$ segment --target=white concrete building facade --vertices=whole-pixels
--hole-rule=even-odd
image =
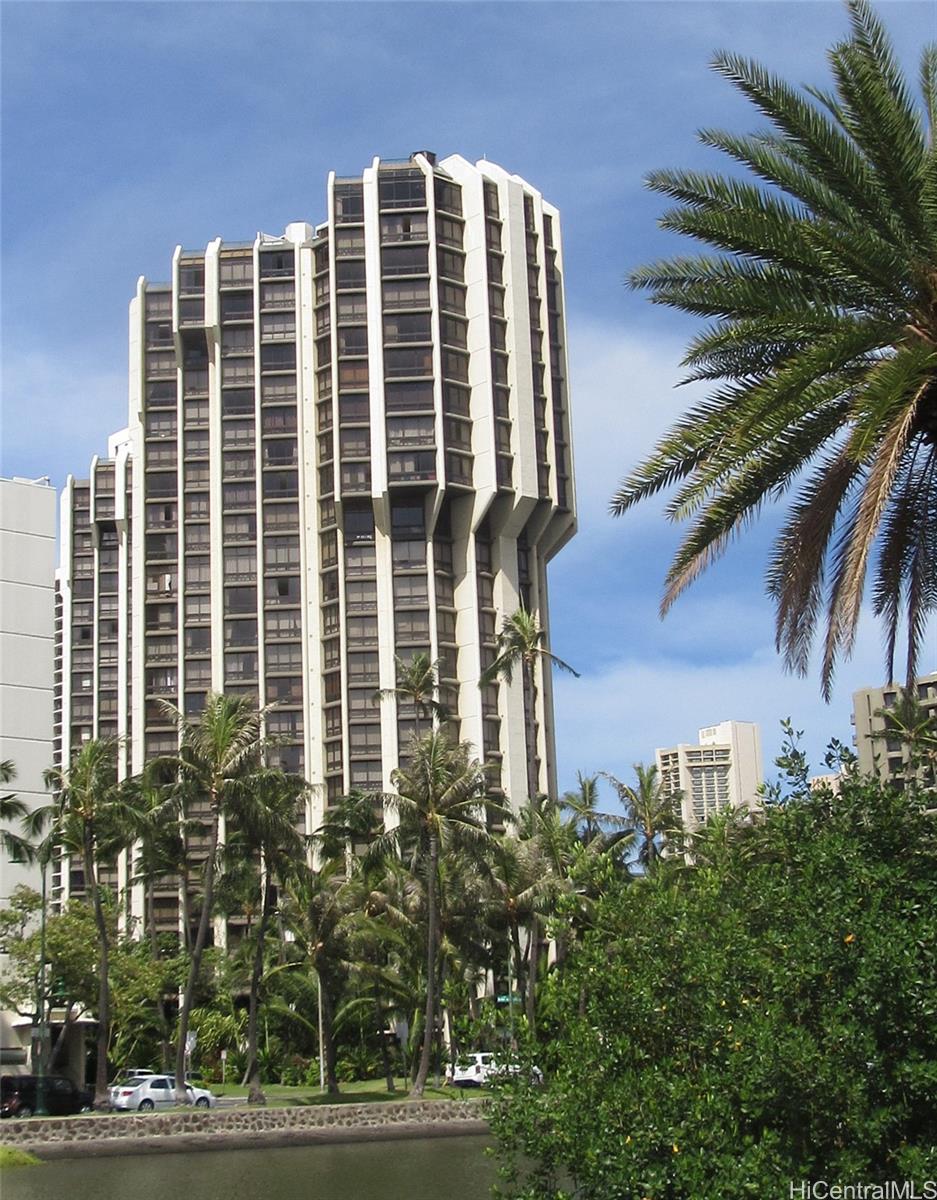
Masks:
[[[759,802],[758,790],[764,780],[759,727],[753,723],[726,721],[699,730],[697,744],[681,744],[675,747],[655,750],[657,767],[662,785],[670,794],[680,793],[682,818],[687,830],[701,825],[715,812],[731,807],[756,806]]]
[[[63,760],[88,736],[122,737],[124,772],[176,747],[176,733],[158,703],[165,698],[195,716],[209,691],[248,694],[276,706],[266,721],[281,763],[311,782],[306,826],[316,829],[328,804],[352,789],[385,790],[416,725],[413,709],[374,699],[419,652],[438,662],[439,698],[452,715],[451,731],[491,763],[492,796],[520,808],[535,789],[556,790],[550,670],[545,669],[531,698],[521,678],[480,689],[480,674],[493,660],[501,620],[523,604],[548,627],[546,564],[575,532],[559,214],[531,185],[493,164],[417,153],[404,161],[375,160],[361,176],[328,178],[326,221],[239,243],[212,242],[204,251],[175,250],[169,283],[140,282],[130,309],[130,398],[128,425],[83,482],[70,478],[63,499],[60,754]],[[176,927],[179,909],[175,883],[168,879],[156,898],[160,926]]]
[[[50,802],[43,780],[43,772],[53,765],[54,615],[54,586],[57,493],[47,480],[0,479],[0,761],[12,761],[17,775],[12,783],[0,786],[4,793],[12,792],[32,810]],[[5,904],[13,889],[20,884],[39,887],[38,868],[12,862],[0,848],[0,906]]]

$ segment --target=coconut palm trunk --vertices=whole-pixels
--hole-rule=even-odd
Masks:
[[[526,1013],[529,1031],[532,1036],[535,1032],[536,1010],[536,991],[538,975],[539,957],[539,922],[535,914],[531,919],[529,930],[529,959],[527,977],[526,1006]]]
[[[380,993],[376,990],[374,1000],[374,1007],[376,1027],[380,1037],[382,1066],[385,1077],[388,1093],[396,1093],[396,1088],[391,1061],[384,1029],[384,1016]]]
[[[98,953],[98,1026],[96,1042],[96,1058],[94,1100],[94,1109],[109,1110],[107,1051],[110,1033],[109,946],[109,935],[95,869],[94,842],[93,826],[89,820],[85,827],[83,861],[86,885],[91,901],[99,940]]]
[[[321,987],[319,993],[321,1010],[322,1048],[324,1058],[326,1089],[328,1095],[340,1095],[340,1090],[337,1078],[337,1050],[334,1034],[335,1007],[328,977],[320,975]]]
[[[527,973],[524,964],[520,938],[520,927],[516,915],[512,913],[510,917],[510,934],[515,966],[515,979],[517,991],[522,1004],[526,1010],[527,987],[526,983]],[[509,997],[509,1003],[513,1012],[513,997]]]
[[[186,1045],[195,987],[200,970],[204,950],[207,942],[214,897],[215,867],[220,831],[220,815],[217,793],[213,791],[211,795],[212,824],[207,857],[203,870],[203,893],[199,924],[196,939],[192,950],[188,975],[181,1006],[176,1050],[175,1087],[175,1102],[182,1104],[189,1103],[185,1085]]]
[[[417,1075],[412,1088],[412,1096],[423,1097],[430,1066],[436,1021],[436,949],[438,920],[437,905],[437,882],[439,855],[438,835],[431,833],[429,837],[429,845],[427,889],[427,939],[426,962],[426,999],[422,1047]]]
[[[269,879],[265,879],[260,920],[256,932],[256,943],[253,957],[249,991],[248,1027],[247,1032],[247,1066],[245,1074],[248,1086],[248,1105],[266,1105],[266,1098],[262,1089],[258,1045],[258,1018],[260,985],[263,973],[265,944],[265,938],[270,918],[270,888]]]

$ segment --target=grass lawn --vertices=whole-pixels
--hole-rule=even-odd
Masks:
[[[360,1079],[350,1084],[340,1084],[341,1092],[338,1096],[329,1096],[328,1092],[320,1092],[318,1087],[292,1087],[282,1084],[264,1084],[266,1103],[270,1109],[285,1109],[307,1104],[377,1104],[400,1103],[411,1098],[403,1080],[397,1079],[397,1092],[389,1092],[384,1079]],[[476,1102],[489,1094],[487,1088],[475,1087],[433,1087],[430,1083],[422,1095],[425,1100],[438,1100],[452,1104]],[[247,1088],[236,1084],[207,1084],[201,1081],[198,1087],[210,1087],[215,1096],[230,1100],[247,1100]],[[125,1110],[115,1109],[109,1112],[79,1112],[78,1117],[103,1116],[133,1116]],[[33,1116],[30,1121],[56,1120],[60,1118]]]
[[[396,1081],[398,1090],[394,1093],[388,1093],[385,1080],[367,1080],[340,1084],[340,1095],[331,1097],[317,1087],[264,1084],[268,1107],[283,1107],[315,1105],[402,1102],[410,1099],[408,1085],[399,1077]],[[488,1090],[479,1088],[464,1089],[427,1085],[422,1100],[445,1102],[477,1101],[490,1094]],[[208,1087],[218,1098],[246,1100],[248,1090],[238,1084],[210,1084],[203,1082],[198,1086]],[[133,1115],[126,1110],[114,1110],[107,1112],[75,1114],[81,1119],[92,1116]],[[59,1119],[33,1116],[30,1120]]]
[[[340,1084],[340,1096],[330,1096],[317,1087],[264,1084],[264,1090],[269,1106],[282,1106],[351,1103],[398,1102],[410,1099],[403,1079],[397,1079],[397,1092],[389,1093],[384,1080],[367,1080]],[[481,1089],[437,1088],[429,1084],[423,1094],[423,1100],[456,1101],[479,1098],[488,1093]],[[230,1098],[247,1098],[247,1088],[228,1083],[223,1087],[219,1084],[209,1085],[216,1096]]]
[[[38,1165],[41,1161],[32,1154],[15,1147],[0,1146],[0,1169],[15,1167]]]

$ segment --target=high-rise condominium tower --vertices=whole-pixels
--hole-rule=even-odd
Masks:
[[[547,624],[546,563],[574,532],[559,214],[528,184],[491,163],[419,153],[404,161],[376,161],[358,178],[328,178],[328,221],[241,243],[212,242],[205,251],[176,250],[169,284],[140,280],[130,315],[130,408],[128,429],[112,438],[108,459],[93,462],[89,482],[69,481],[63,504],[61,758],[91,735],[122,735],[125,773],[176,747],[177,734],[158,702],[164,698],[197,715],[209,690],[246,693],[276,704],[265,722],[281,762],[311,782],[306,822],[314,829],[328,803],[352,789],[384,790],[416,723],[413,709],[374,695],[395,685],[399,666],[423,651],[438,663],[439,698],[454,715],[454,732],[495,765],[491,788],[515,807],[555,786],[550,676],[545,670],[533,697],[521,679],[480,689],[502,619],[523,604]],[[177,923],[177,892],[170,884],[157,895],[161,923]]]
[[[670,748],[657,748],[655,754],[661,785],[670,796],[679,796],[682,822],[687,830],[703,824],[715,813],[729,807],[753,807],[760,803],[758,790],[763,781],[760,733],[757,725],[745,722],[726,721],[699,730],[698,745],[683,744]]]

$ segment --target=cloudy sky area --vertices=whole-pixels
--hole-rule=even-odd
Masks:
[[[694,740],[698,727],[729,718],[761,724],[767,765],[778,750],[780,718],[792,716],[817,767],[828,737],[850,738],[851,692],[884,677],[879,632],[866,621],[853,660],[841,668],[832,705],[822,704],[816,680],[785,676],[773,648],[773,615],[761,583],[773,526],[771,515],[660,622],[656,614],[662,580],[678,537],[653,504],[620,520],[606,515],[614,486],[688,402],[673,386],[692,322],[625,291],[622,277],[640,263],[684,248],[654,225],[662,203],[641,185],[647,171],[661,166],[719,166],[719,158],[693,141],[697,126],[757,127],[759,118],[707,65],[722,47],[756,58],[793,82],[827,83],[825,51],[847,28],[842,5],[822,2],[472,3],[8,3],[2,6],[3,210],[3,475],[78,475],[126,418],[127,306],[138,276],[166,279],[173,248],[280,232],[289,220],[323,220],[326,172],[357,173],[376,155],[401,158],[417,148],[491,159],[526,178],[562,209],[580,533],[550,568],[553,647],[583,674],[556,680],[560,786],[573,786],[577,770],[630,774],[632,762],[653,760],[654,747]],[[932,4],[894,0],[879,5],[910,76],[915,77],[921,45],[935,34]],[[931,636],[923,668],[937,668],[937,638]]]

